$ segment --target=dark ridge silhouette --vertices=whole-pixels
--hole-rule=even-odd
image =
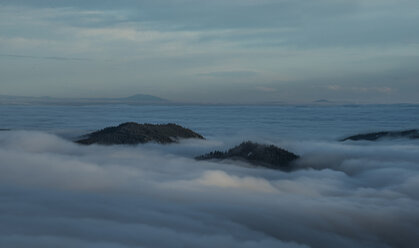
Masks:
[[[123,98],[117,98],[120,100],[132,101],[147,102],[164,102],[168,102],[168,100],[158,97],[150,95],[142,94],[137,94],[132,96]]]
[[[398,131],[386,131],[369,133],[361,134],[350,136],[340,140],[341,141],[353,140],[354,141],[364,140],[371,141],[375,141],[379,139],[386,138],[400,138],[415,139],[419,139],[419,130],[413,129],[412,130]]]
[[[194,159],[201,160],[222,160],[227,159],[244,161],[252,164],[256,166],[260,166],[273,169],[277,169],[285,171],[289,171],[293,170],[291,162],[299,158],[299,156],[280,148],[273,145],[268,145],[255,143],[250,141],[242,143],[239,145],[232,148],[225,152],[219,151],[214,151],[197,157]]]
[[[331,103],[331,101],[324,99],[320,99],[313,102],[317,103]]]
[[[204,139],[201,135],[179,125],[171,123],[167,124],[140,124],[133,122],[127,122],[114,127],[110,127],[88,134],[82,139],[75,142],[77,143],[86,145],[95,144],[111,145],[116,144],[127,144],[132,145],[150,142],[154,142],[162,144],[177,143],[179,139],[185,139],[189,138]]]

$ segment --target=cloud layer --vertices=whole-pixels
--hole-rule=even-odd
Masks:
[[[367,144],[322,142],[303,142],[285,143],[281,145],[302,155],[299,166],[316,168],[287,173],[265,169],[257,169],[235,164],[194,161],[191,156],[225,145],[220,141],[203,142],[199,141],[187,142],[171,146],[147,145],[134,147],[116,146],[80,146],[45,132],[0,132],[0,246],[7,247],[240,247],[411,247],[419,244],[417,234],[419,230],[419,166],[418,144],[402,142],[372,146]]]
[[[105,1],[62,1],[2,0],[0,4],[0,65],[3,81],[2,94],[43,96],[47,95],[73,97],[127,96],[133,93],[153,94],[176,101],[247,103],[274,101],[309,102],[319,99],[374,103],[417,102],[419,90],[417,84],[419,57],[419,37],[416,27],[418,22],[419,4],[413,0],[394,1],[328,0],[315,1],[301,0],[191,1],[187,0],[163,1]],[[393,89],[390,91],[371,90],[367,93],[352,89]],[[328,85],[339,85],[340,92],[328,89]],[[274,90],[269,92],[256,89],[269,88]]]

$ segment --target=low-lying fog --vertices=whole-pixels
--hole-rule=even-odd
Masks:
[[[52,134],[30,131],[0,132],[0,247],[96,247],[100,248],[151,247],[258,247],[311,247],[315,248],[410,247],[419,247],[419,143],[407,141],[362,142],[284,141],[275,144],[302,156],[297,166],[303,168],[289,173],[227,162],[221,163],[193,160],[194,156],[216,149],[224,149],[243,140],[231,140],[211,139],[207,141],[184,141],[180,144],[168,145],[153,144],[133,146],[81,146]]]

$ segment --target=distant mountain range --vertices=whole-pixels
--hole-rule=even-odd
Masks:
[[[331,101],[324,99],[320,99],[312,102],[316,103],[333,103]]]
[[[0,95],[0,105],[28,105],[32,104],[49,105],[82,105],[105,104],[121,104],[144,105],[154,105],[167,104],[171,103],[170,101],[162,98],[150,95],[142,94],[137,94],[132,96],[123,98],[66,98],[44,97],[34,97],[16,96]]]

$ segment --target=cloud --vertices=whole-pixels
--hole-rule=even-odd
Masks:
[[[266,92],[276,92],[277,90],[277,89],[269,87],[261,86],[255,88],[259,91]]]
[[[237,71],[220,71],[204,73],[200,73],[197,75],[205,77],[224,78],[243,78],[254,77],[258,75],[260,73],[253,71],[239,70]]]
[[[333,91],[337,90],[341,90],[341,86],[337,85],[329,85],[328,84],[327,89],[331,90],[335,90]]]
[[[378,93],[389,94],[393,92],[395,90],[389,87],[346,87],[338,85],[327,85],[326,88],[333,91],[345,91],[350,92],[350,91],[354,92],[363,93],[369,93],[373,92]]]
[[[206,171],[202,177],[195,180],[194,182],[203,185],[208,186],[212,186],[224,188],[233,188],[249,190],[249,191],[272,192],[276,191],[274,187],[267,181],[262,179],[251,177],[246,177],[240,178],[235,176],[231,176],[226,173],[222,171]]]
[[[386,142],[378,145],[311,141],[286,143],[281,145],[303,156],[299,166],[317,168],[299,170],[291,173],[236,165],[233,161],[222,163],[192,160],[192,156],[226,145],[224,141],[187,141],[177,145],[162,146],[154,144],[135,146],[80,146],[53,135],[40,132],[9,131],[0,133],[0,195],[1,199],[0,232],[0,246],[9,247],[75,247],[214,247],[218,246],[239,247],[406,247],[419,244],[417,237],[419,216],[417,186],[419,156],[417,152],[418,143],[412,142]]]
[[[393,89],[389,87],[353,87],[352,90],[364,93],[367,93],[372,91],[374,92],[383,93],[387,94],[392,93]]]
[[[24,58],[39,59],[55,60],[64,61],[88,61],[91,59],[85,58],[80,58],[62,57],[50,57],[32,56],[19,55],[11,54],[0,54],[0,57],[20,58]]]

